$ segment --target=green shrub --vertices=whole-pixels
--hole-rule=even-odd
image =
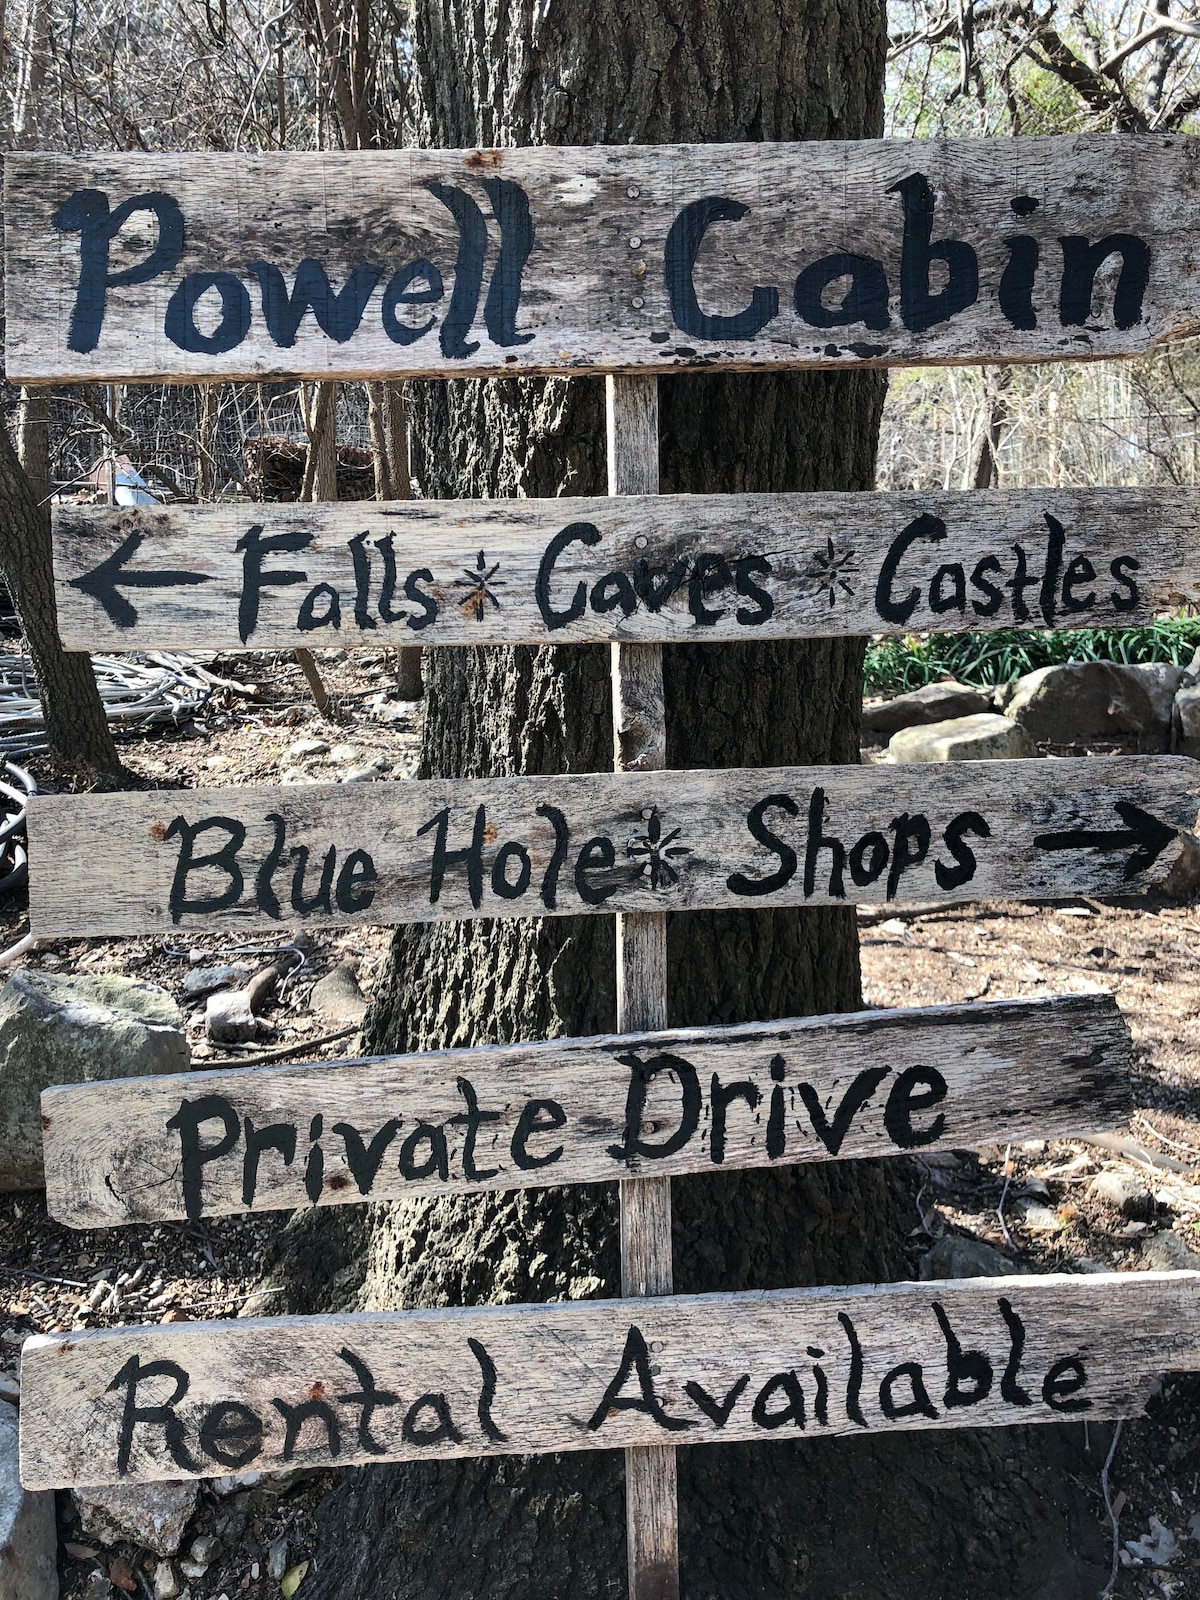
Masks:
[[[867,648],[864,671],[864,690],[867,695],[898,694],[947,676],[980,688],[1007,682],[1039,667],[1073,661],[1111,661],[1128,664],[1158,661],[1185,664],[1200,645],[1200,618],[1175,617],[1140,627],[1033,632],[1010,630],[988,633],[910,635],[873,641]]]

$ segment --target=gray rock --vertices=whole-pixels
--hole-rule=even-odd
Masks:
[[[250,968],[243,966],[227,965],[222,966],[194,968],[185,974],[182,986],[184,995],[189,999],[204,999],[221,989],[234,985],[241,986],[250,978]]]
[[[1027,1199],[1018,1202],[1016,1210],[1025,1227],[1032,1231],[1049,1233],[1061,1231],[1063,1224],[1054,1208],[1037,1199]]]
[[[381,769],[376,764],[352,768],[344,774],[341,781],[348,784],[376,781],[380,779],[382,775]]]
[[[875,705],[864,706],[862,714],[862,729],[864,742],[882,743],[899,730],[987,712],[993,708],[990,695],[953,681],[945,681],[931,684]]]
[[[1171,748],[1174,753],[1194,758],[1200,756],[1200,686],[1186,685],[1180,687],[1175,696],[1172,709]]]
[[[190,1546],[188,1552],[190,1560],[206,1568],[215,1560],[221,1549],[221,1540],[213,1535],[201,1535],[194,1540]]]
[[[935,1244],[919,1262],[919,1276],[922,1281],[984,1277],[1000,1277],[1026,1273],[1026,1268],[1005,1258],[1002,1254],[984,1241],[959,1235],[946,1235]]]
[[[350,959],[341,962],[313,986],[310,998],[312,1008],[334,1019],[350,1022],[360,1022],[366,1014],[368,1003],[359,986],[357,979],[357,963]]]
[[[91,1574],[83,1596],[83,1600],[111,1600],[115,1592],[108,1578],[102,1571],[96,1570]]]
[[[54,1495],[52,1491],[26,1491],[20,1484],[18,1456],[18,1414],[12,1406],[0,1403],[0,1600],[58,1600],[57,1547]]]
[[[176,1555],[196,1505],[198,1485],[195,1481],[176,1482],[165,1481],[131,1485],[119,1485],[71,1491],[80,1515],[82,1531],[104,1546],[129,1539],[161,1557],[167,1558]]]
[[[277,1581],[282,1578],[287,1568],[288,1545],[286,1538],[281,1538],[274,1541],[269,1545],[267,1555],[267,1570],[270,1577]]]
[[[350,744],[338,744],[328,751],[328,759],[330,763],[346,766],[350,766],[360,763],[362,759],[361,751],[358,747]]]
[[[924,726],[902,729],[890,740],[886,760],[896,764],[980,760],[1025,759],[1037,756],[1037,750],[1026,731],[1003,715],[988,712]]]
[[[153,1582],[154,1600],[176,1600],[180,1592],[180,1586],[170,1561],[163,1560],[158,1563],[155,1570]]]
[[[1200,1255],[1190,1249],[1179,1236],[1169,1229],[1164,1229],[1143,1240],[1140,1247],[1141,1263],[1146,1270],[1165,1271],[1200,1271]]]
[[[1131,666],[1102,662],[1066,664],[1042,668],[1021,678],[1004,714],[1018,722],[1034,738],[1063,744],[1134,735],[1139,751],[1162,752],[1169,748],[1173,704],[1182,676],[1182,669],[1166,663],[1150,663]]]
[[[165,990],[146,982],[110,975],[62,976],[22,969],[10,977],[0,993],[0,1191],[40,1188],[44,1183],[39,1095],[44,1088],[54,1085],[188,1071],[189,1053],[180,1010]]]
[[[1089,1192],[1094,1196],[1131,1219],[1143,1220],[1153,1213],[1154,1203],[1152,1194],[1147,1184],[1138,1174],[1113,1169],[1102,1172],[1094,1178],[1089,1186]]]
[[[246,1043],[259,1036],[259,1022],[252,1009],[250,997],[245,990],[230,991],[223,990],[209,996],[205,1014],[205,1029],[209,1038],[220,1043]]]
[[[313,737],[296,739],[288,748],[286,755],[286,759],[291,762],[296,762],[327,754],[330,748],[328,743],[321,739]]]

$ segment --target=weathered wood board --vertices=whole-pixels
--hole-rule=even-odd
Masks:
[[[1182,136],[1104,134],[1021,139],[289,154],[11,154],[5,161],[7,364],[10,381],[437,375],[1005,361],[1126,355],[1200,328],[1198,142]]]
[[[712,907],[1062,898],[1077,894],[1138,895],[1166,882],[1200,810],[1200,764],[1181,757],[657,772],[166,791],[33,798],[28,807],[31,930],[45,937],[166,932],[175,927],[236,928],[677,910]]]
[[[54,563],[59,630],[66,647],[94,651],[166,648],[234,650],[393,641],[434,645],[626,641],[668,642],[975,629],[1129,625],[1200,597],[1200,489],[1040,489],[936,493],[690,496],[333,505],[231,505],[119,509],[61,506],[54,513]]]
[[[982,1426],[1135,1416],[1163,1372],[1200,1368],[1200,1274],[1119,1273],[1091,1276],[1063,1275],[303,1318],[250,1319],[82,1332],[27,1340],[22,1352],[21,1479],[30,1489],[220,1475],[237,1470],[738,1440],[789,1440],[916,1428]]]
[[[1130,1109],[1128,1032],[1110,995],[1076,995],[1046,1000],[1001,1001],[449,1051],[375,1059],[211,1071],[48,1089],[41,1099],[48,1210],[61,1222],[81,1228],[484,1189],[509,1189],[877,1156],[931,1148],[960,1148],[1124,1127]]]

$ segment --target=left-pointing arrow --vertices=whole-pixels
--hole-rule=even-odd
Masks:
[[[123,588],[166,588],[212,582],[212,575],[180,570],[128,570],[127,564],[134,558],[143,541],[143,535],[134,530],[111,555],[90,571],[69,580],[69,584],[97,600],[111,621],[118,627],[129,628],[137,624],[138,610],[119,592]]]

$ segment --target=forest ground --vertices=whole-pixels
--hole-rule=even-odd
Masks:
[[[1052,906],[981,905],[914,914],[885,907],[859,915],[866,1004],[886,1007],[1112,990],[1134,1039],[1134,1112],[1126,1135],[1100,1143],[1074,1139],[940,1155],[909,1163],[911,1265],[947,1232],[969,1235],[993,1245],[1024,1271],[1143,1268],[1147,1243],[1169,1232],[1200,1253],[1200,907],[1078,901]],[[77,1232],[46,1217],[43,1195],[0,1195],[0,1375],[15,1376],[20,1342],[31,1333],[137,1322],[270,1313],[270,1303],[255,1292],[264,1261],[284,1219],[279,1215]],[[378,761],[381,781],[411,776],[419,753],[420,709],[389,698],[390,654],[318,652],[318,666],[342,718],[334,725],[320,719],[291,656],[240,657],[214,669],[258,685],[254,700],[222,692],[184,727],[121,735],[121,757],[139,784],[169,786],[325,780]],[[341,961],[357,960],[359,984],[368,995],[388,945],[387,929],[355,929],[308,940],[302,965],[265,1011],[262,1039],[241,1047],[218,1047],[203,1036],[204,1003],[186,999],[183,980],[195,966],[230,960],[257,971],[292,934],[247,942],[228,936],[55,941],[27,955],[28,966],[49,971],[122,973],[159,983],[182,1004],[196,1065],[233,1064],[291,1044],[305,1045],[293,1060],[353,1054],[354,1038],[326,1039],[346,1025],[316,1012],[308,1002],[313,983]],[[1179,1541],[1171,1564],[1120,1564],[1114,1595],[1200,1600],[1200,1377],[1168,1379],[1146,1418],[1125,1426],[1109,1473],[1122,1548],[1150,1534],[1154,1518]],[[280,1583],[267,1572],[270,1545],[285,1539],[288,1570],[315,1553],[313,1512],[332,1475],[300,1473],[221,1496],[205,1484],[181,1556],[198,1535],[216,1534],[222,1545],[205,1574],[188,1582],[191,1600],[277,1595]],[[155,1559],[130,1544],[104,1548],[81,1537],[68,1494],[59,1495],[63,1600],[123,1591],[150,1598]],[[1134,1216],[1092,1196],[1090,1181],[1109,1168],[1150,1192]],[[1108,1431],[1089,1450],[1093,1468],[1078,1484],[1107,1530],[1100,1480]],[[135,1269],[150,1262],[139,1287],[91,1307],[94,1285]],[[27,930],[22,902],[0,902],[0,945],[9,946]],[[51,764],[35,756],[29,763],[44,791],[56,787]],[[292,747],[305,739],[329,748],[298,756]],[[1058,748],[1059,758],[1090,753]]]

